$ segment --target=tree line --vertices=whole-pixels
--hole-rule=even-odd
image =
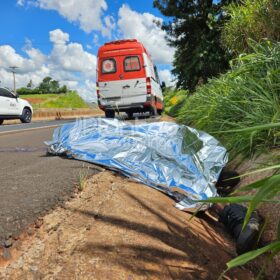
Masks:
[[[17,93],[21,95],[28,94],[46,94],[50,93],[59,94],[64,94],[68,92],[68,89],[66,85],[62,85],[61,87],[59,81],[53,79],[52,77],[48,76],[44,78],[43,78],[42,82],[36,87],[33,85],[33,81],[31,79],[26,86],[27,87],[22,87],[18,89],[17,88]]]
[[[274,41],[279,41],[280,35],[280,4],[279,0],[222,0],[218,1],[214,0],[154,0],[153,5],[167,18],[161,25],[162,29],[166,31],[169,44],[175,48],[175,55],[173,63],[173,72],[177,81],[177,87],[194,91],[198,85],[206,83],[209,78],[215,77],[229,69],[231,59],[237,57],[240,53],[253,51],[250,48],[249,38],[258,42],[265,38]]]

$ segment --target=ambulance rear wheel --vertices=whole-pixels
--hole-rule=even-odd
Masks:
[[[105,117],[108,118],[115,118],[115,111],[111,110],[106,110],[105,113]]]
[[[133,112],[129,111],[130,112],[127,112],[128,119],[132,119],[133,117]]]
[[[162,110],[160,109],[157,110],[158,115],[162,115]]]
[[[157,109],[155,104],[154,102],[154,106],[153,104],[150,108],[150,116],[157,116]]]

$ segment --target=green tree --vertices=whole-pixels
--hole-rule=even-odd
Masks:
[[[213,1],[211,0],[154,0],[154,6],[159,9],[164,16],[172,18],[168,21],[165,21],[162,25],[163,30],[167,32],[170,45],[176,49],[173,65],[174,65],[173,73],[178,79],[177,87],[187,88],[193,91],[198,84],[205,83],[209,77],[216,76],[228,69],[231,56],[223,48],[221,44],[221,29],[227,17],[225,13],[223,13],[222,8],[235,0],[229,0]]]
[[[33,83],[32,80],[30,80],[27,85],[26,87],[30,89],[33,87]]]
[[[45,77],[42,81],[42,82],[46,84],[50,84],[50,83],[52,79],[50,76]]]
[[[51,80],[53,81],[50,81],[50,92],[53,93],[58,93],[60,88],[59,82],[55,80]]]
[[[64,85],[60,88],[59,89],[59,93],[64,93],[65,95],[68,91],[68,89],[66,85]]]
[[[52,78],[48,76],[46,77],[45,77],[39,85],[38,89],[43,93],[47,93],[51,92],[51,84]]]

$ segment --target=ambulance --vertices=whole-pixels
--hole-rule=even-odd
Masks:
[[[121,40],[106,43],[100,47],[98,52],[97,73],[97,95],[99,108],[104,111],[107,118],[114,118],[116,112],[126,112],[129,118],[132,118],[134,113],[144,112],[148,112],[153,116],[162,113],[164,107],[162,91],[159,78],[156,67],[153,63],[150,55],[142,44],[135,39],[129,40]]]

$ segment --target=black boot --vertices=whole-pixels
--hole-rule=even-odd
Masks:
[[[240,181],[240,178],[237,176],[241,176],[235,171],[233,171],[227,170],[229,171],[223,170],[222,171],[217,182],[216,187],[219,194],[219,195],[224,196],[226,196],[231,193]]]
[[[256,211],[253,211],[248,223],[242,232],[241,230],[243,225],[247,210],[247,208],[241,205],[237,204],[231,204],[226,206],[220,214],[219,221],[223,223],[230,233],[232,234],[236,241],[236,248],[238,255],[242,254],[251,250],[256,246],[257,241],[260,229],[261,218],[259,216]]]

